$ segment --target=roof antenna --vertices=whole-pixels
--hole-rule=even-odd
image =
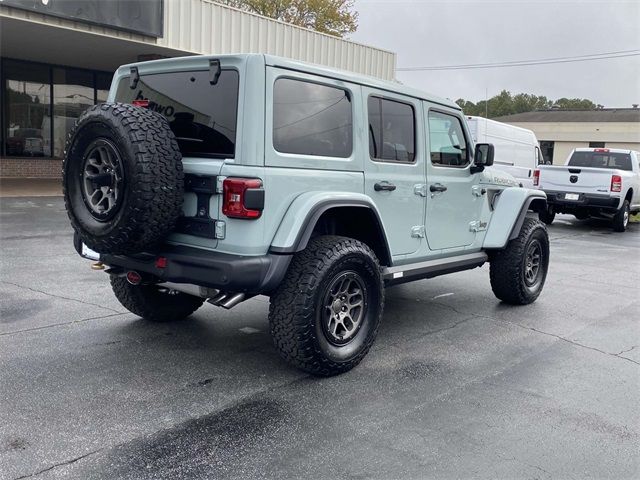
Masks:
[[[217,85],[218,81],[221,74],[221,67],[219,59],[211,59],[209,62],[209,73],[210,77],[209,82],[212,85]]]
[[[139,80],[140,80],[140,76],[139,73],[138,68],[134,66],[135,67],[131,67],[130,74],[130,84],[129,86],[132,90],[136,88]]]

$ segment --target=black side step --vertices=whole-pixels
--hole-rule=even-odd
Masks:
[[[387,267],[383,269],[383,278],[386,285],[392,285],[404,283],[420,279],[431,278],[442,275],[475,268],[483,265],[488,259],[488,255],[484,252],[479,252],[460,255],[454,257],[437,259],[423,262],[392,267]]]

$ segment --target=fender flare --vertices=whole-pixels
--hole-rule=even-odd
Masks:
[[[387,256],[391,259],[388,241],[380,214],[372,200],[367,196],[363,194],[352,193],[332,192],[331,198],[327,198],[326,192],[307,192],[295,198],[287,210],[281,222],[271,243],[269,252],[279,254],[290,254],[298,252],[306,248],[317,222],[324,213],[334,208],[349,207],[354,207],[366,209],[372,212],[377,221],[377,227],[382,237]]]
[[[494,209],[483,245],[484,249],[501,249],[505,247],[509,241],[517,237],[520,231],[530,208],[538,211],[542,208],[546,208],[546,195],[542,190],[530,189],[515,187],[511,187],[503,190],[499,195],[495,202]]]

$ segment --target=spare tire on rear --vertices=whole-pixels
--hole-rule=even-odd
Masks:
[[[109,103],[94,106],[82,113],[69,135],[63,167],[63,189],[66,207],[72,226],[84,243],[96,252],[110,254],[129,254],[152,249],[173,229],[181,213],[184,193],[184,177],[180,149],[167,121],[163,116],[146,109],[127,104]]]

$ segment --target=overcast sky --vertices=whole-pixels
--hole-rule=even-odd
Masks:
[[[350,38],[355,41],[397,52],[397,67],[412,67],[471,64],[577,56],[634,49],[640,49],[640,0],[502,0],[356,0],[355,7],[359,14],[359,29]],[[454,100],[461,97],[475,102],[484,99],[487,90],[489,98],[504,89],[516,93],[531,93],[552,98],[587,98],[606,107],[630,107],[632,103],[640,103],[640,56],[575,63],[504,68],[444,71],[398,72],[397,78],[405,84]]]

